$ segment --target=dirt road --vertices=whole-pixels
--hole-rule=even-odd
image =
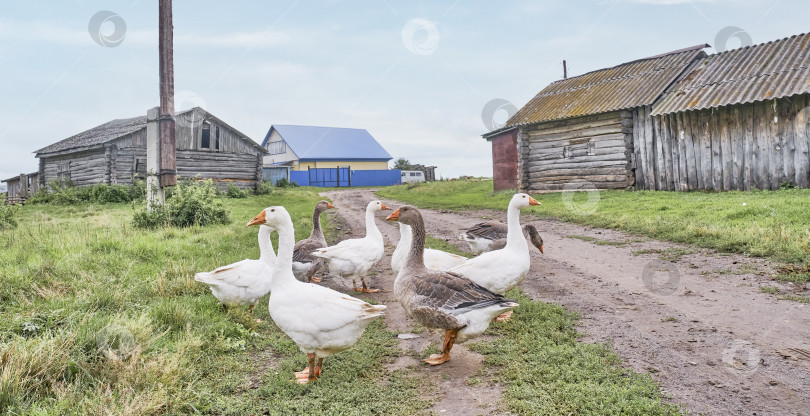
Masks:
[[[767,277],[773,272],[767,261],[642,238],[624,233],[523,216],[522,223],[534,223],[544,239],[545,255],[532,250],[532,270],[521,288],[534,299],[559,304],[581,315],[580,326],[583,341],[612,344],[627,366],[639,372],[651,373],[674,403],[694,414],[721,415],[810,415],[810,305],[782,300],[760,291],[760,285],[781,286]],[[433,410],[448,415],[491,414],[501,392],[497,386],[467,386],[467,378],[481,370],[481,357],[460,346],[454,349],[454,360],[437,368],[422,367],[415,356],[406,356],[397,361],[396,366],[420,365],[426,375],[438,378],[441,389],[439,400]],[[505,220],[505,213],[482,211],[454,213],[423,210],[429,234],[468,250],[466,243],[456,240],[459,231],[485,219]],[[324,193],[334,201],[348,237],[364,235],[363,215],[366,203],[377,198],[371,190],[350,190]],[[385,323],[393,330],[407,334],[412,325],[390,293],[394,278],[388,254],[377,266],[371,284],[387,291],[369,296],[390,305]],[[400,236],[396,224],[386,224],[381,215],[377,222],[385,237],[389,256]],[[401,342],[406,350],[420,351],[439,337],[422,336]],[[808,289],[782,285],[783,290],[807,295]],[[402,203],[382,199],[394,209]]]

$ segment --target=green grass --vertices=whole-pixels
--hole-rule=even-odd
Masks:
[[[292,215],[298,239],[309,235],[313,203],[322,198],[310,189],[276,190],[270,195],[224,200],[234,221],[231,225],[145,230],[131,227],[133,205],[125,204],[25,205],[17,214],[18,227],[0,232],[0,414],[156,415],[161,414],[290,414],[296,411],[326,414],[364,414],[413,413],[431,404],[417,394],[432,387],[406,371],[386,372],[382,364],[400,354],[395,336],[377,322],[370,327],[357,347],[326,360],[324,380],[311,386],[293,386],[291,371],[305,367],[305,357],[269,320],[266,298],[255,307],[258,324],[245,308],[230,308],[226,315],[206,286],[193,281],[193,274],[246,258],[257,258],[256,227],[245,227],[246,223],[268,205],[284,205]]]
[[[600,191],[595,210],[591,215],[581,215],[566,206],[561,193],[538,194],[534,197],[544,205],[537,207],[524,208],[523,212],[542,217],[550,217],[590,226],[623,230],[659,239],[690,244],[722,251],[770,258],[788,263],[805,263],[810,256],[810,210],[806,208],[810,193],[809,189],[788,189],[775,191],[759,191],[711,193],[707,192],[611,191]],[[380,195],[414,204],[424,208],[456,210],[481,209],[505,210],[512,193],[508,191],[492,193],[492,181],[460,181],[436,182],[415,187],[397,186],[385,188],[378,191]],[[585,204],[589,196],[585,192],[578,192],[572,195],[574,204]]]
[[[772,294],[774,295],[779,294],[780,291],[778,287],[772,286],[760,286],[760,291],[763,293]]]
[[[680,413],[677,407],[664,403],[659,390],[651,376],[636,373],[622,367],[621,359],[606,345],[580,343],[575,329],[577,317],[559,306],[531,300],[517,289],[506,295],[520,303],[508,323],[491,325],[488,334],[496,336],[492,340],[472,343],[469,348],[484,355],[484,364],[492,367],[495,380],[505,385],[502,407],[516,415],[675,415]]]
[[[426,248],[429,248],[443,251],[469,258],[473,257],[472,253],[466,251],[462,251],[452,244],[448,242],[443,239],[435,238],[427,234],[426,239]]]

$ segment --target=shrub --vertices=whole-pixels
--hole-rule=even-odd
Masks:
[[[245,198],[251,193],[247,190],[244,190],[233,184],[229,183],[227,187],[226,196],[229,198]]]
[[[27,202],[32,203],[66,205],[84,202],[103,204],[108,203],[122,203],[145,199],[145,183],[138,181],[131,185],[112,185],[100,184],[84,187],[74,187],[71,180],[54,180],[30,198]]]
[[[294,181],[290,182],[287,178],[282,178],[277,181],[276,186],[276,187],[281,188],[295,187],[299,187],[298,183]]]
[[[8,205],[5,202],[5,198],[0,198],[0,230],[8,229],[13,228],[17,226],[16,216],[18,212],[18,206]]]
[[[225,224],[230,223],[230,217],[222,202],[216,199],[216,189],[211,180],[199,181],[183,180],[173,190],[171,196],[167,198],[164,207],[156,207],[150,212],[144,210],[136,211],[133,220],[133,225],[142,228],[154,228],[171,225],[179,227],[200,226],[215,224]]]
[[[258,195],[263,195],[272,194],[274,191],[274,187],[272,183],[272,181],[263,180],[260,184],[257,190]]]

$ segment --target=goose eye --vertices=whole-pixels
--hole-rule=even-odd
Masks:
[[[275,212],[275,209],[271,209],[271,212]]]

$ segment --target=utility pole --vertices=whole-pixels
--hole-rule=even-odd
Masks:
[[[563,79],[567,79],[567,67],[566,60],[563,60],[562,65],[563,63]]]
[[[159,0],[159,78],[160,106],[158,111],[150,110],[147,115],[147,168],[148,172],[147,181],[147,205],[150,210],[155,205],[162,205],[164,201],[164,192],[166,187],[176,185],[176,159],[174,105],[173,39],[172,8],[172,0]]]

